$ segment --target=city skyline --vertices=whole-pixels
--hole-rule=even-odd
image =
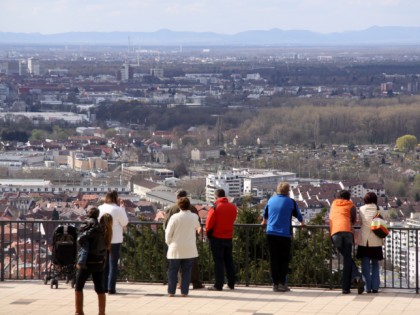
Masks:
[[[83,1],[79,0],[43,0],[35,2],[28,0],[0,2],[0,32],[55,34],[69,32],[110,32],[117,31],[150,32],[165,29],[178,31],[214,32],[224,34],[233,34],[250,30],[267,30],[275,28],[286,30],[306,30],[323,33],[341,32],[366,29],[373,26],[398,26],[415,27],[420,25],[416,12],[420,9],[420,2],[408,0],[344,0],[340,1],[326,0],[264,0],[258,1],[240,0],[174,0],[147,0],[143,1],[127,0],[114,1],[104,0]]]

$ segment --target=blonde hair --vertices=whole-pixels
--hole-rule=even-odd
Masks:
[[[113,231],[112,227],[113,225],[113,219],[111,215],[107,213],[106,213],[101,217],[100,222],[101,226],[103,230],[105,240],[106,248],[109,250],[111,246],[111,243]]]
[[[290,186],[289,183],[285,182],[282,182],[278,184],[276,191],[278,194],[289,195],[290,190]]]

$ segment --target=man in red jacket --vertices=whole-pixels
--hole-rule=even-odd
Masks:
[[[232,253],[233,249],[232,239],[233,235],[233,226],[237,216],[237,209],[235,205],[229,202],[225,195],[225,192],[222,188],[215,191],[216,200],[217,199],[214,205],[208,212],[206,223],[206,232],[209,239],[214,261],[215,279],[216,280],[214,286],[207,287],[210,290],[214,290],[219,291],[223,290],[224,280],[224,272],[226,266],[226,275],[228,283],[228,287],[233,290],[235,285],[235,272]]]

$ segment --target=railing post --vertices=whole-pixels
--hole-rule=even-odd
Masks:
[[[1,253],[0,254],[0,263],[1,267],[0,274],[0,281],[3,282],[4,280],[4,270],[5,266],[4,262],[5,262],[4,258],[5,242],[4,235],[5,223],[4,223],[0,221],[1,227],[0,246]]]
[[[248,288],[249,284],[249,273],[250,275],[249,268],[249,233],[249,229],[246,225],[246,240],[245,257],[246,257],[245,262],[245,271],[246,269],[245,276],[245,283]]]
[[[330,257],[329,266],[329,271],[330,269],[329,276],[329,280],[330,290],[334,289],[333,288],[333,283],[332,266],[332,240],[330,236],[329,239],[329,259]],[[328,234],[330,234],[329,228],[327,228]]]
[[[419,262],[418,258],[419,258],[418,252],[419,248],[418,243],[418,233],[419,233],[418,229],[415,229],[416,233],[416,251],[415,255],[416,267],[416,294],[420,293],[419,292],[419,278],[418,280],[419,274]]]

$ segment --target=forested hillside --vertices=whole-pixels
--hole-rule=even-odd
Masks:
[[[345,106],[336,106],[322,107],[308,106],[273,108],[262,109],[253,117],[242,124],[239,131],[241,143],[253,143],[256,138],[264,139],[268,143],[290,144],[299,143],[323,143],[346,144],[350,143],[359,144],[377,143],[375,144],[392,143],[401,135],[410,134],[420,137],[420,103],[413,105],[385,106],[380,107],[356,106],[351,107]]]
[[[272,98],[270,102],[261,102],[257,105],[249,103],[242,107],[233,109],[225,106],[211,106],[196,108],[181,106],[173,108],[147,106],[137,103],[111,103],[102,105],[96,110],[99,123],[104,123],[107,118],[127,123],[138,123],[143,124],[148,128],[160,130],[171,130],[176,129],[184,132],[191,126],[208,126],[210,130],[215,127],[218,116],[222,116],[222,129],[226,136],[227,141],[237,135],[239,144],[255,144],[258,138],[268,144],[299,144],[303,143],[364,144],[392,144],[400,136],[406,134],[414,135],[420,140],[420,99],[416,97],[355,100],[313,99],[289,98]]]

